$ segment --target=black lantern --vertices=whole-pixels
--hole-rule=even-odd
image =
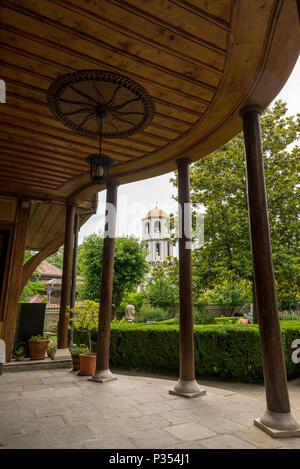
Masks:
[[[97,184],[105,184],[108,178],[109,174],[109,169],[113,162],[112,158],[103,154],[99,153],[100,154],[94,154],[87,157],[86,160],[90,165],[90,173],[92,181]]]
[[[113,163],[113,159],[110,157],[101,153],[102,137],[102,124],[103,126],[102,119],[106,116],[106,112],[100,108],[101,109],[96,109],[96,114],[99,121],[99,153],[97,154],[90,155],[85,159],[90,165],[90,173],[92,181],[97,184],[104,184],[107,182],[109,174],[109,168]]]

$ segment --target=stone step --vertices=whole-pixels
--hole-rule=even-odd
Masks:
[[[72,368],[72,359],[68,358],[54,359],[46,358],[42,360],[31,360],[30,358],[26,358],[22,361],[13,360],[9,363],[3,363],[3,373],[10,372],[40,370],[44,370],[64,368]]]

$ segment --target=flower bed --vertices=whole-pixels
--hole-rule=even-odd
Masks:
[[[221,325],[216,324],[212,325],[194,325],[195,347],[195,364],[197,377],[209,377],[239,381],[259,383],[263,383],[263,374],[259,339],[258,326],[254,325]],[[111,328],[111,355],[110,362],[112,367],[132,370],[167,373],[177,375],[179,371],[179,326],[175,324],[140,324],[112,323]],[[300,337],[300,325],[295,321],[285,321],[281,326],[282,337],[288,378],[300,376],[300,365],[293,364],[291,360],[291,344],[293,340]],[[74,340],[80,343],[84,343],[85,338],[79,333],[75,331]],[[97,334],[94,330],[91,337],[94,351]]]

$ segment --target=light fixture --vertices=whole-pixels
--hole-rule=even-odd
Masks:
[[[98,137],[100,146],[99,153],[93,154],[87,157],[86,161],[90,166],[91,180],[96,184],[105,184],[108,180],[110,166],[115,162],[112,158],[102,153],[101,148],[102,139],[115,139],[126,138],[142,130],[150,124],[153,118],[155,111],[153,99],[143,87],[127,77],[105,70],[83,70],[66,74],[60,77],[51,84],[48,90],[47,97],[48,105],[56,119],[77,133],[89,137]],[[116,155],[116,166],[121,160]]]
[[[90,167],[90,172],[91,180],[96,184],[105,184],[109,177],[109,171],[110,167],[113,163],[113,159],[110,157],[102,153],[101,149],[102,143],[102,119],[106,116],[106,112],[101,110],[97,110],[97,116],[99,120],[99,153],[90,155],[86,159],[87,163],[89,163]]]

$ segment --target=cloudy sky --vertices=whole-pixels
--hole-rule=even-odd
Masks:
[[[169,181],[173,174],[172,172],[161,176],[128,184],[120,186],[118,191],[117,224],[117,236],[128,235],[133,235],[141,239],[141,220],[156,204],[167,213],[175,212],[177,208],[177,204],[172,198],[176,191],[173,186]],[[288,109],[288,114],[292,115],[300,112],[300,59],[299,59],[290,77],[276,99],[281,99],[287,103]],[[104,228],[105,190],[98,194],[99,200],[97,214],[91,217],[89,221],[81,228],[79,235],[79,244],[83,241],[84,237],[92,233],[97,233]]]

